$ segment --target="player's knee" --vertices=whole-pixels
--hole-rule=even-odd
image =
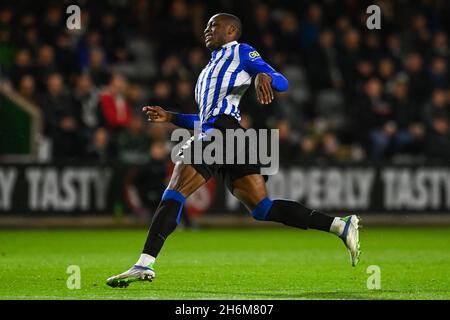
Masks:
[[[174,200],[178,202],[183,205],[185,203],[186,199],[186,197],[182,194],[176,190],[174,190],[169,188],[164,191],[161,201],[170,200]]]
[[[180,193],[185,197],[187,197],[194,192],[206,182],[204,178],[191,166],[180,163],[178,163],[175,168],[168,186],[168,189],[174,190]]]
[[[258,203],[255,207],[251,213],[254,219],[261,221],[265,221],[270,210],[272,206],[272,200],[271,200],[267,197],[266,197]]]

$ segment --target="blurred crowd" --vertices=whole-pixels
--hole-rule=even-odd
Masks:
[[[105,162],[114,159],[128,163],[143,163],[166,160],[170,151],[168,140],[172,125],[147,125],[141,107],[147,105],[160,105],[172,111],[197,114],[193,91],[197,76],[211,56],[204,46],[203,31],[210,16],[220,11],[237,14],[243,22],[243,36],[241,40],[257,48],[261,56],[287,77],[291,88],[285,93],[277,94],[275,101],[269,106],[258,105],[252,88],[241,102],[242,126],[258,128],[278,128],[280,136],[280,161],[376,161],[390,159],[450,159],[450,118],[449,55],[450,9],[449,1],[374,1],[382,10],[381,30],[367,30],[365,9],[373,2],[351,0],[307,1],[212,1],[190,0],[52,1],[2,0],[0,7],[0,82],[13,88],[24,98],[38,106],[42,111],[48,148],[43,151],[49,160],[67,159]],[[81,30],[66,29],[67,6],[74,3],[81,7]]]

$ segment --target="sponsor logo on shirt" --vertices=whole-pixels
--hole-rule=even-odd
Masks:
[[[260,57],[260,55],[257,51],[253,51],[249,53],[249,57],[253,59],[258,58],[256,57]]]

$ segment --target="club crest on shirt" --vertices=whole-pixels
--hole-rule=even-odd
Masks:
[[[260,55],[257,51],[253,51],[249,53],[249,57],[253,59],[261,56]]]

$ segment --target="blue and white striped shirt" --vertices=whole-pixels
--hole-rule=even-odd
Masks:
[[[219,115],[224,114],[232,116],[240,121],[239,101],[249,87],[253,78],[259,73],[268,73],[272,78],[272,87],[277,91],[283,91],[287,90],[288,82],[286,78],[275,70],[263,60],[255,49],[247,44],[232,41],[224,45],[211,53],[211,59],[199,75],[195,89],[195,98],[199,108],[199,115],[189,115],[177,114],[174,123],[182,127],[193,129],[193,122],[200,121],[203,128],[213,124]]]

